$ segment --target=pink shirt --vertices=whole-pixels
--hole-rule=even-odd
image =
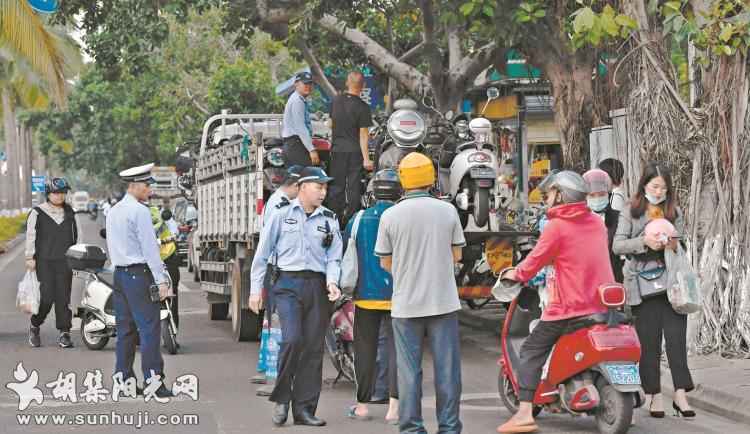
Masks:
[[[583,316],[606,311],[606,307],[601,302],[597,291],[600,285],[615,282],[609,258],[607,230],[602,219],[588,209],[585,202],[555,206],[546,212],[549,220],[535,248],[517,267],[516,272],[519,281],[526,282],[535,276],[542,267],[549,265],[554,266],[555,276],[554,283],[547,288],[549,299],[548,304],[542,315],[542,321],[553,321]]]

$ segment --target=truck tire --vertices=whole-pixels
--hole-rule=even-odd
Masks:
[[[248,308],[242,308],[244,294],[249,294],[249,287],[243,292],[243,285],[249,283],[246,275],[250,272],[249,267],[243,267],[246,259],[235,259],[232,276],[231,303],[232,331],[236,341],[240,342],[245,341],[259,341],[262,328],[262,310],[261,315],[257,315]]]
[[[228,315],[229,309],[229,303],[210,303],[209,306],[209,314],[210,320],[226,320]]]

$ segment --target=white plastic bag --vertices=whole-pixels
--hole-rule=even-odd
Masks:
[[[40,285],[35,271],[27,271],[23,279],[19,282],[16,303],[16,305],[21,312],[34,315],[38,313],[40,302]]]

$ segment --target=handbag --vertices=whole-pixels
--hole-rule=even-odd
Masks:
[[[677,252],[667,249],[665,252],[665,260],[668,273],[668,285],[667,296],[674,310],[678,313],[686,315],[700,311],[702,304],[702,297],[701,292],[700,279],[691,264],[682,246],[678,245]]]
[[[636,274],[636,279],[639,291],[642,298],[646,298],[667,293],[668,283],[668,277],[667,269],[663,261],[657,260],[650,260],[648,261],[639,262],[640,266]]]
[[[348,241],[347,248],[341,262],[341,276],[340,287],[345,290],[356,286],[358,279],[358,270],[359,266],[357,249],[356,244],[356,238],[361,218],[364,211],[360,210],[356,215],[354,220],[350,237]]]

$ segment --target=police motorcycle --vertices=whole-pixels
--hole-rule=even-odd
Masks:
[[[77,244],[70,247],[66,253],[66,259],[75,276],[84,280],[83,296],[80,305],[75,312],[75,316],[81,319],[80,331],[82,340],[86,347],[91,350],[100,350],[104,348],[110,339],[116,336],[116,323],[113,302],[114,280],[113,270],[108,270],[103,268],[107,258],[106,253],[98,246],[87,244]],[[162,338],[169,354],[177,354],[177,344],[176,340],[177,328],[172,317],[170,302],[168,298],[162,304],[160,311]],[[170,288],[172,287],[172,282],[165,270]],[[101,229],[100,234],[105,236],[105,230]]]
[[[466,229],[469,214],[473,215],[475,223],[478,227],[484,227],[489,223],[490,209],[494,200],[494,191],[499,169],[499,164],[497,154],[497,147],[491,143],[492,125],[490,121],[482,116],[468,122],[469,131],[475,139],[458,144],[454,151],[447,148],[441,158],[441,166],[445,167],[450,160],[449,176],[446,182],[441,176],[441,190],[449,194],[458,210],[462,225]],[[481,113],[483,114],[490,102],[500,96],[498,88],[490,87],[487,92],[488,101]]]

